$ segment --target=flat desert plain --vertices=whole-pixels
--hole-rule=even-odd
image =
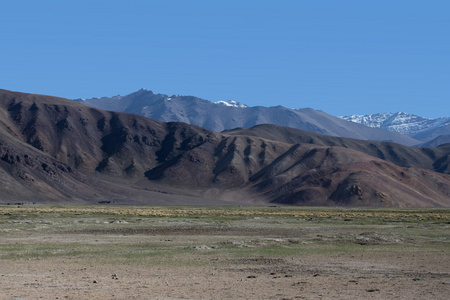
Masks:
[[[260,207],[160,207],[134,206],[57,206],[26,205],[20,206],[0,206],[0,299],[448,299],[450,294],[450,209],[363,209]]]

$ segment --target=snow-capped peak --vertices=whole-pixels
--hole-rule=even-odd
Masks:
[[[218,101],[213,103],[218,104],[219,104],[231,107],[237,107],[244,108],[248,107],[248,106],[239,102],[232,100],[229,100],[225,101]]]
[[[408,135],[416,134],[427,130],[447,124],[450,122],[450,118],[442,117],[443,118],[431,119],[425,118],[415,115],[402,112],[395,113],[380,113],[368,115],[359,115],[339,116],[339,118],[352,122],[362,124],[369,127],[380,128]]]

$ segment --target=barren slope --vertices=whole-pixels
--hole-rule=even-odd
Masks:
[[[102,111],[66,99],[12,92],[1,90],[0,95],[0,171],[5,175],[0,198],[3,202],[24,199],[31,201],[81,201],[94,202],[112,199],[121,203],[171,204],[208,204],[269,202],[302,205],[404,206],[450,206],[450,177],[448,173],[448,150],[445,146],[434,149],[414,149],[391,143],[373,143],[303,132],[308,142],[296,131],[281,127],[257,127],[249,131],[217,133],[183,123],[164,123],[136,115]]]

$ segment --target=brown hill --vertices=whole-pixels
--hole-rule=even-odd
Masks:
[[[277,126],[260,126],[247,130],[239,130],[217,133],[183,123],[165,123],[134,115],[102,111],[66,99],[0,90],[0,172],[2,179],[0,202],[70,202],[91,203],[110,200],[120,203],[173,204],[279,203],[301,205],[405,206],[450,206],[450,183],[449,166],[449,149],[445,147],[416,149],[389,143],[378,143],[325,136]]]
[[[413,167],[434,170],[443,173],[450,174],[449,160],[450,144],[444,145],[435,148],[421,147],[423,148],[414,147],[410,147],[399,144],[387,142],[372,142],[340,137],[322,135],[296,129],[267,124],[262,125],[258,125],[248,129],[244,128],[238,128],[223,132],[230,135],[238,135],[255,136],[291,144],[302,144],[306,143],[323,146],[342,147],[359,151],[403,167]]]

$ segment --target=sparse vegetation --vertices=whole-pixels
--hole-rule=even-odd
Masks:
[[[335,283],[356,280],[364,286],[389,274],[391,280],[403,281],[426,277],[417,273],[426,267],[428,284],[441,285],[450,280],[450,274],[444,271],[450,256],[450,209],[398,209],[317,208],[265,207],[186,207],[108,206],[0,206],[0,261],[5,268],[1,276],[17,276],[34,268],[54,281],[56,270],[63,278],[59,286],[71,286],[74,280],[87,289],[87,278],[101,277],[100,269],[115,275],[121,279],[127,274],[129,288],[143,280],[141,276],[154,276],[153,284],[163,276],[168,282],[155,290],[169,297],[181,297],[177,292],[164,291],[163,287],[172,284],[167,278],[191,277],[191,272],[221,273],[221,281],[215,284],[225,284],[232,278],[274,281],[283,278],[294,282],[286,287],[286,295],[295,296],[295,282],[320,282],[320,276],[330,278]],[[44,294],[65,293],[57,285],[48,283],[37,290]],[[17,285],[17,289],[29,292],[10,294],[26,296],[34,295],[28,287]],[[112,290],[110,296],[121,293],[117,286],[104,286]],[[10,287],[17,281],[9,281],[12,277],[5,277]],[[376,264],[378,269],[367,268],[366,264]],[[267,295],[276,296],[271,290],[263,289]],[[195,298],[199,296],[198,291],[188,295]],[[383,287],[391,287],[391,281],[386,281]],[[99,297],[92,289],[89,295]],[[380,293],[380,299],[391,295]],[[76,294],[76,287],[67,291]],[[202,284],[208,286],[208,276]],[[397,261],[399,257],[411,258]]]
[[[365,221],[374,223],[381,222],[410,222],[425,221],[450,222],[450,209],[444,208],[425,209],[413,208],[398,209],[380,208],[349,208],[285,207],[214,207],[164,206],[159,207],[145,206],[91,206],[85,205],[81,206],[45,205],[37,205],[33,206],[1,206],[0,215],[9,216],[13,218],[19,216],[27,216],[31,218],[41,215],[76,218],[80,216],[84,218],[93,217],[113,217],[122,216],[126,217],[187,218],[203,218],[236,219],[248,217],[262,217],[270,219],[279,218],[287,219],[294,218],[303,218],[310,221],[317,220],[343,221],[352,223]]]
[[[288,255],[298,251],[305,253],[350,251],[349,245],[358,253],[358,246],[372,247],[380,250],[387,245],[393,250],[397,244],[414,250],[422,247],[441,249],[448,245],[450,217],[450,209],[373,209],[253,207],[163,207],[121,206],[55,206],[13,207],[7,206],[0,209],[0,234],[5,237],[22,233],[45,234],[74,234],[107,235],[111,234],[132,235],[190,235],[194,241],[196,236],[206,236],[209,244],[204,252],[226,252],[244,254]],[[34,242],[30,244],[21,246],[6,244],[1,246],[2,257],[49,256],[81,254],[103,255],[96,245],[80,245],[76,241],[72,243],[52,244],[45,241],[41,242]],[[163,253],[175,254],[195,251],[194,245],[186,242],[168,247],[165,243],[139,241],[139,244],[109,245],[109,255],[134,258],[151,256]],[[65,246],[70,246],[70,252],[63,251]],[[223,238],[228,236],[237,236],[237,238]]]

